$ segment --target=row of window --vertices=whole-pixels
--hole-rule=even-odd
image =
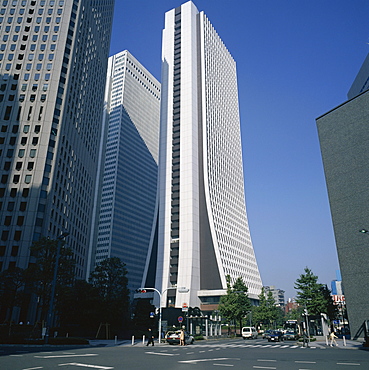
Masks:
[[[30,62],[31,61],[35,60],[35,53],[29,53],[27,58]],[[39,55],[38,53],[37,59],[40,61],[44,60],[45,56],[45,54],[44,53],[40,53]],[[15,60],[14,59],[15,53],[9,53],[7,59],[9,61]],[[49,55],[48,53],[47,59],[50,61],[54,60],[54,53],[50,53]],[[24,60],[25,55],[20,53],[17,58],[19,60]],[[4,59],[4,54],[2,53],[0,53],[0,61]],[[54,47],[52,51],[55,51],[55,47]],[[21,69],[21,65],[19,68],[15,68],[17,69]]]
[[[20,16],[25,14],[25,8],[20,8],[18,12]],[[16,13],[16,9],[14,8],[10,8],[9,10],[9,14],[12,15],[13,15]],[[43,8],[39,8],[37,13],[39,14],[37,15],[42,15],[44,14],[44,10]],[[0,10],[0,14],[3,15],[7,14],[6,13],[6,8],[1,8]],[[52,15],[54,10],[53,8],[49,8],[47,11],[47,13],[48,15]],[[60,15],[61,15],[63,10],[62,8],[58,8],[57,10],[57,14]],[[30,8],[28,12],[28,14],[34,14],[34,9]]]
[[[10,0],[12,1],[7,0],[3,0],[2,2],[2,6],[6,6],[10,5],[14,7],[18,5],[19,4],[24,7],[25,6],[27,5],[27,0],[19,0],[21,1],[15,0]],[[48,3],[50,7],[53,7],[56,3],[60,6],[63,6],[65,1],[66,0],[61,0],[57,1],[53,0],[45,1],[47,0],[43,0],[39,1],[39,6],[43,7]],[[31,0],[30,3],[31,6],[35,6],[36,5],[36,1],[35,0]]]

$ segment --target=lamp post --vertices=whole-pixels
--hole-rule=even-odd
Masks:
[[[64,232],[64,233],[57,237],[57,248],[55,260],[54,273],[51,289],[51,294],[48,313],[47,319],[47,323],[45,335],[45,344],[47,344],[49,339],[49,334],[50,328],[53,322],[53,311],[54,307],[55,293],[57,278],[59,262],[61,246],[62,240],[70,234],[68,232]]]

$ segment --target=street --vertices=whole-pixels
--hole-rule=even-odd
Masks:
[[[236,369],[297,370],[369,369],[369,352],[364,350],[321,346],[316,346],[312,343],[310,348],[302,348],[294,342],[269,343],[264,339],[248,340],[237,338],[194,342],[194,345],[182,346],[164,344],[146,347],[139,343],[133,346],[129,344],[105,347],[72,348],[60,347],[44,347],[37,349],[30,347],[0,347],[0,368],[6,370],[63,369],[67,370],[90,369],[104,370],[113,369],[148,369],[152,370],[161,369],[179,370],[190,369],[212,369],[220,367],[226,367]]]

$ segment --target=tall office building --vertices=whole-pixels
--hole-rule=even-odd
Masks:
[[[369,210],[368,206],[369,200],[369,169],[368,165],[369,159],[369,132],[368,127],[369,105],[369,93],[368,89],[369,73],[369,58],[367,57],[354,82],[349,92],[347,101],[318,118],[317,123],[320,144],[322,155],[337,249],[351,334],[352,338],[365,337],[365,330],[369,330],[368,322],[369,302],[369,286],[366,282],[369,276],[367,265],[369,258]]]
[[[232,284],[238,276],[243,278],[249,290],[249,296],[256,299],[261,292],[262,284],[250,236],[245,205],[236,66],[232,56],[203,12],[199,12],[190,1],[166,13],[162,49],[162,80],[160,150],[159,159],[159,210],[157,233],[153,237],[154,242],[146,268],[146,278],[142,284],[146,286],[155,286],[163,295],[162,306],[182,307],[184,303],[206,310],[218,303],[226,288],[226,276],[230,275]],[[179,286],[190,290],[186,293],[180,292]],[[156,277],[151,273],[156,266]]]
[[[119,257],[126,265],[128,273],[128,287],[131,292],[140,287],[144,270],[155,212],[156,200],[158,163],[160,98],[160,84],[127,50],[109,57],[105,97],[108,120],[108,134],[101,199],[101,207],[99,215],[98,232],[95,257],[95,264],[109,257]]]
[[[274,286],[264,286],[265,292],[265,296],[267,297],[269,292],[271,292],[275,301],[276,305],[276,306],[283,307],[285,306],[285,297],[284,295],[285,291],[277,288]]]
[[[29,252],[32,242],[43,236],[55,239],[65,231],[69,232],[66,242],[73,250],[76,266],[76,277],[85,278],[91,229],[91,216],[93,208],[93,195],[97,180],[97,171],[100,155],[99,146],[102,133],[102,107],[113,12],[114,1],[74,0],[10,0],[0,2],[0,120],[0,163],[1,173],[0,196],[1,215],[0,222],[0,270],[14,266],[25,268],[34,261]],[[22,321],[32,321],[31,317],[22,316]]]

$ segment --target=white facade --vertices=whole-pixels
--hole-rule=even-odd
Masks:
[[[207,305],[209,297],[223,295],[226,288],[226,276],[230,275],[232,283],[241,276],[249,289],[249,297],[256,298],[260,294],[262,285],[250,236],[245,206],[236,67],[235,62],[220,38],[203,12],[199,12],[191,1],[166,13],[162,52],[162,91],[159,172],[159,212],[156,277],[155,287],[164,293],[163,306],[182,307],[183,303],[193,306]],[[177,293],[175,287],[185,287],[189,289],[189,293]]]
[[[128,288],[132,292],[140,286],[145,265],[145,257],[148,251],[155,212],[156,201],[159,135],[160,91],[160,83],[126,50],[109,57],[106,83],[105,98],[106,115],[103,120],[108,122],[105,161],[102,166],[103,173],[103,181],[102,190],[98,189],[97,194],[101,193],[101,206],[97,221],[98,225],[96,249],[94,254],[95,259],[90,268],[107,258],[117,257],[126,264],[128,281]]]

